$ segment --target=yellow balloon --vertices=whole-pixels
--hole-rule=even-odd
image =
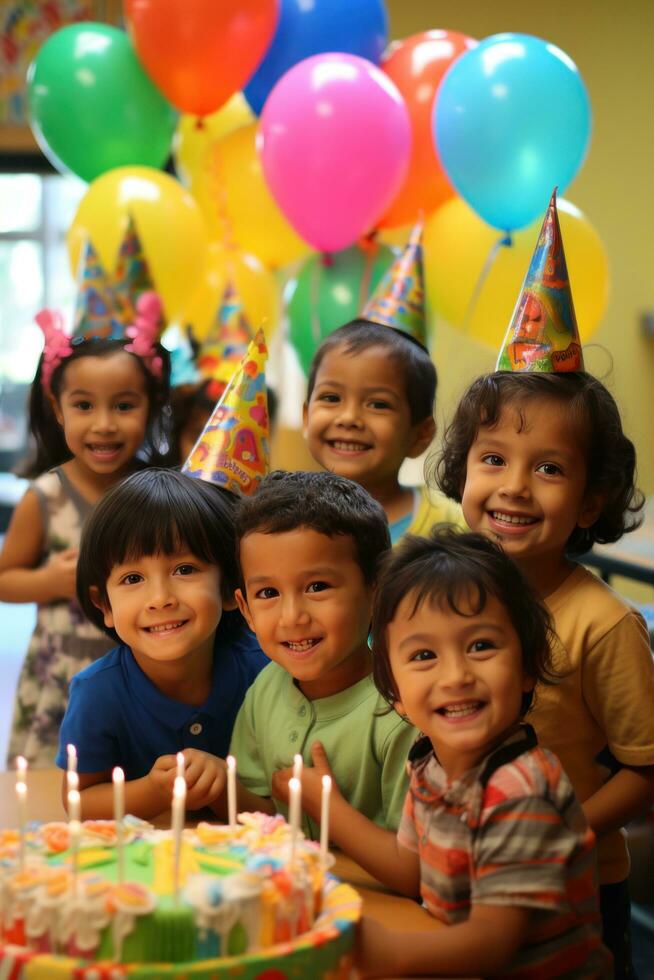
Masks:
[[[456,197],[435,211],[426,223],[424,235],[424,254],[427,300],[431,307],[450,324],[463,329],[472,337],[494,348],[499,348],[521,290],[539,235],[541,219],[525,229],[511,234],[512,245],[498,247],[486,277],[480,280],[486,263],[501,235],[486,223],[460,198]],[[588,340],[604,314],[608,299],[608,261],[601,239],[584,214],[568,201],[559,198],[557,204],[574,305],[582,342]]]
[[[193,326],[195,335],[200,341],[205,338],[217,312],[228,278],[233,282],[251,326],[255,330],[262,325],[267,339],[271,338],[278,324],[280,315],[280,291],[273,273],[264,267],[258,258],[218,242],[211,242],[208,247],[204,266],[198,277],[198,286],[187,311],[187,322]]]
[[[198,272],[204,265],[207,247],[207,230],[199,208],[191,195],[170,175],[149,167],[120,167],[107,172],[92,182],[81,201],[67,237],[71,267],[75,275],[80,251],[85,240],[91,239],[107,271],[113,273],[119,248],[129,215],[133,216],[156,288],[162,300],[167,321],[185,322],[188,304],[197,286]]]
[[[193,191],[207,222],[212,238],[227,242],[233,241],[247,253],[255,255],[270,268],[282,266],[309,254],[311,247],[301,239],[282,214],[266,185],[256,146],[257,123],[240,128],[211,145],[198,172]]]
[[[180,116],[173,140],[173,154],[176,172],[181,182],[192,192],[199,168],[206,153],[213,143],[242,126],[252,123],[256,118],[242,93],[237,91],[220,110],[201,118],[184,114]]]

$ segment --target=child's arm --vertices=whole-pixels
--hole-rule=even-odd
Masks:
[[[357,947],[357,962],[361,977],[415,976],[491,976],[506,968],[525,939],[531,910],[511,906],[473,905],[469,918],[464,922],[451,926],[404,934],[389,931],[374,920],[364,917],[359,928]]]
[[[43,521],[37,493],[30,488],[16,507],[7,530],[0,559],[0,601],[21,603],[26,602],[46,603],[58,599],[75,597],[76,581],[77,549],[69,549],[53,554],[45,565],[39,567],[43,546]]]
[[[598,837],[600,837],[625,826],[629,821],[642,815],[654,803],[654,765],[645,767],[624,767],[610,779],[594,794],[585,801],[582,805],[588,823]]]
[[[228,820],[226,787],[227,777],[227,769],[225,760],[202,751],[194,749],[185,749],[183,753],[185,760],[185,777],[187,785],[186,808],[193,811],[209,806],[219,818]],[[257,810],[271,814],[275,812],[274,804],[270,798],[261,797],[250,792],[237,779],[236,783],[237,811]]]
[[[315,822],[320,822],[322,775],[330,775],[332,779],[329,819],[329,836],[332,841],[373,876],[397,892],[412,897],[418,897],[420,881],[419,862],[418,854],[399,844],[395,833],[379,827],[349,804],[341,794],[330,768],[322,743],[317,742],[312,745],[313,767],[305,767],[302,776],[302,805]],[[281,770],[273,776],[273,792],[282,799],[288,798],[288,780],[292,770]]]

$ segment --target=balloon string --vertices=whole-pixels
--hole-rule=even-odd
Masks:
[[[237,246],[232,223],[227,204],[227,195],[224,180],[221,150],[216,144],[213,150],[210,165],[210,174],[213,196],[216,203],[216,212],[222,227],[222,235],[224,244],[227,250],[235,250]]]
[[[318,306],[319,302],[320,268],[321,264],[321,256],[316,256],[313,260],[310,279],[310,321],[312,337],[314,344],[314,350],[319,346],[321,339],[321,326]]]
[[[468,331],[483,288],[490,273],[498,253],[502,246],[508,247],[512,246],[511,234],[507,232],[495,241],[492,245],[487,256],[476,283],[472,291],[465,313],[462,323],[462,329],[464,333]]]
[[[362,240],[358,243],[359,247],[364,253],[364,266],[360,283],[358,309],[360,315],[369,298],[374,262],[378,249],[378,245],[374,233],[367,238]]]

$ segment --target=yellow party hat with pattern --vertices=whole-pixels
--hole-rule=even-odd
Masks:
[[[422,239],[423,222],[419,221],[413,228],[408,241],[402,252],[383,276],[362,312],[362,318],[403,331],[426,348],[427,342],[425,315],[425,298],[423,268]]]
[[[497,370],[550,373],[578,371],[585,370],[557,210],[555,189],[552,196],[540,232],[534,253],[498,357]]]
[[[115,282],[115,287],[124,320],[126,325],[134,321],[137,300],[142,293],[156,290],[135,221],[130,213],[128,220],[127,228],[120,244],[114,276]]]
[[[251,495],[269,470],[269,425],[265,376],[265,366],[268,354],[263,331],[259,330],[247,349],[246,353],[211,415],[199,439],[182,467],[182,472],[191,477],[202,479],[234,493]]]
[[[84,340],[97,339],[122,339],[124,335],[124,327],[116,294],[91,241],[87,238],[81,251],[78,269],[77,284],[77,293],[71,341],[79,343]]]
[[[225,382],[230,380],[245,354],[253,338],[253,334],[239,295],[233,282],[228,280],[212,326],[197,355],[197,365],[202,378]]]

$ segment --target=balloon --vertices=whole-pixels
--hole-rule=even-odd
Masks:
[[[306,241],[321,251],[337,251],[347,246],[374,226],[401,186],[407,171],[411,142],[410,123],[403,99],[392,81],[372,63],[354,55],[328,54],[311,57],[292,67],[277,84],[267,101],[260,121],[260,152],[266,181],[285,215]]]
[[[402,188],[380,221],[380,227],[397,227],[415,221],[420,212],[428,213],[453,196],[455,192],[445,174],[434,149],[431,120],[436,91],[447,69],[461,54],[475,46],[477,42],[463,34],[444,30],[431,30],[392,44],[382,59],[381,68],[395,83],[404,99],[410,116],[412,131],[412,148],[409,169]]]
[[[365,250],[353,247],[329,257],[327,261],[321,256],[312,256],[304,262],[292,291],[288,309],[290,340],[298,355],[304,372],[308,374],[313,355],[319,345],[333,330],[359,315],[366,301],[394,259],[394,253],[389,249],[383,246]]]
[[[313,0],[309,3],[304,0],[280,0],[279,22],[273,39],[261,63],[245,88],[245,96],[255,113],[260,114],[267,97],[276,83],[289,68],[311,55],[337,51],[358,55],[378,65],[387,41],[387,19],[383,0]]]
[[[198,172],[203,165],[205,155],[213,144],[223,137],[243,126],[252,123],[255,118],[242,92],[234,94],[221,109],[201,119],[188,115],[181,115],[173,140],[173,153],[176,173],[182,183],[193,192],[194,185]]]
[[[157,290],[162,298],[166,318],[170,321],[184,322],[188,303],[197,284],[198,273],[204,262],[207,245],[207,232],[199,209],[193,198],[172,176],[153,169],[142,167],[116,168],[96,179],[90,186],[81,201],[67,236],[71,268],[75,273],[81,248],[86,239],[90,237],[106,270],[114,270],[119,246],[127,224],[128,214],[133,216]]]
[[[280,312],[280,293],[274,274],[265,268],[258,258],[234,248],[229,248],[219,242],[213,242],[208,245],[205,263],[198,277],[198,286],[187,309],[186,320],[193,326],[195,336],[202,341],[212,324],[222,298],[228,278],[233,282],[253,331],[262,325],[267,339],[271,338],[278,324]]]
[[[183,112],[202,115],[214,112],[236,91],[242,88],[260,62],[273,36],[278,18],[278,0],[149,0],[124,0],[124,12],[138,55],[150,77],[172,103]]]
[[[467,204],[457,197],[446,203],[428,219],[424,232],[426,289],[428,305],[452,325],[463,328],[475,338],[498,350],[509,322],[538,239],[542,217],[527,228],[511,235],[512,244],[499,249],[466,323],[466,317],[474,292],[491,249],[501,236],[478,217]],[[582,341],[589,338],[604,314],[608,299],[608,261],[601,239],[584,214],[568,201],[559,198],[557,204],[574,303]]]
[[[507,33],[489,37],[457,60],[442,81],[434,107],[434,131],[438,152],[448,177],[459,193],[487,223],[504,230],[521,229],[543,214],[555,185],[562,192],[578,171],[588,148],[591,123],[589,97],[574,62],[559,48],[534,36]]]
[[[224,241],[233,241],[246,252],[256,255],[264,264],[272,268],[284,265],[308,254],[311,249],[296,233],[284,217],[266,185],[261,164],[256,148],[256,123],[238,129],[212,145],[205,156],[193,186],[193,192],[206,220],[212,238]]]
[[[28,95],[32,130],[44,154],[58,171],[72,172],[88,182],[118,165],[139,164],[161,167],[167,159],[177,115],[145,74],[124,32],[104,24],[85,22],[64,27],[50,36],[41,47],[28,72]]]

